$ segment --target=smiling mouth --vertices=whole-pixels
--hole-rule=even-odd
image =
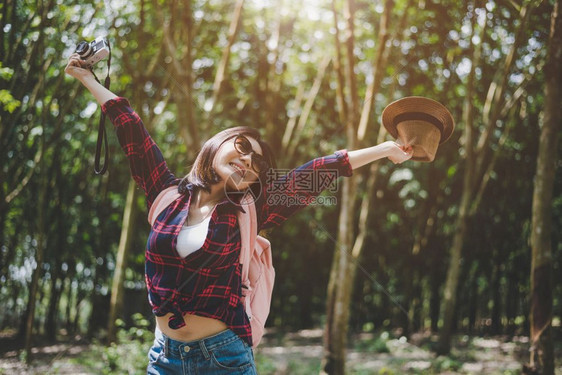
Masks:
[[[231,165],[241,177],[244,178],[245,174],[246,174],[246,170],[239,167],[237,164],[233,163],[229,163],[230,167]]]

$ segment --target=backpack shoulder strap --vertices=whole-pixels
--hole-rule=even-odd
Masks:
[[[255,245],[257,234],[257,216],[254,202],[248,199],[244,199],[241,203],[242,207],[245,212],[238,212],[238,223],[241,234],[241,243],[240,262],[243,266],[242,271],[242,282],[244,283],[248,280],[249,266],[250,261]]]
[[[152,226],[161,212],[169,205],[180,196],[177,185],[174,185],[167,188],[160,192],[154,201],[149,210],[148,217],[148,223]]]

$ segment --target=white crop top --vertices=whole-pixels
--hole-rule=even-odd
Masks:
[[[187,226],[183,226],[180,231],[177,238],[176,249],[179,255],[184,258],[196,251],[202,247],[204,243],[208,233],[208,229],[211,217],[210,215],[200,223],[193,225]]]

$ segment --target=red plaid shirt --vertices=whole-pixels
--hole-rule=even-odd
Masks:
[[[172,312],[169,327],[175,329],[185,326],[183,314],[193,314],[220,320],[251,346],[252,342],[250,324],[241,301],[241,265],[239,261],[241,241],[237,220],[239,206],[226,199],[217,206],[211,217],[208,235],[202,248],[182,259],[176,251],[177,235],[186,221],[193,189],[188,185],[188,191],[160,213],[150,231],[145,252],[145,279],[148,291],[148,298],[154,314],[160,317]],[[269,171],[267,183],[262,184],[261,193],[255,201],[259,230],[280,224],[296,212],[312,202],[325,189],[332,186],[337,176],[350,176],[352,171],[346,150],[341,150],[329,156],[317,158],[291,171],[284,173],[274,170]],[[132,177],[144,191],[149,209],[159,193],[167,187],[178,184],[180,180],[168,168],[160,150],[148,133],[138,115],[132,110],[128,101],[123,98],[116,98],[106,102],[101,108],[114,124],[118,139],[129,161]]]

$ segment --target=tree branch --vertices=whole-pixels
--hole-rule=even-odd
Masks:
[[[315,100],[320,89],[326,70],[332,59],[330,55],[326,55],[320,64],[313,84],[307,96],[307,99],[304,106],[296,127],[292,142],[288,145],[287,154],[287,158],[292,161],[304,128],[307,122]]]
[[[236,38],[241,21],[241,16],[244,3],[244,0],[237,0],[229,29],[228,42],[224,49],[214,80],[212,97],[210,102],[212,107],[209,110],[209,120],[212,118],[212,114],[216,106],[216,102],[220,96],[225,79],[227,67],[229,62],[231,50]]]
[[[389,54],[387,52],[386,43],[389,37],[388,28],[392,11],[394,4],[394,0],[387,0],[385,4],[383,16],[381,19],[381,23],[378,36],[378,45],[372,67],[372,80],[368,86],[367,89],[359,123],[357,136],[359,143],[362,143],[365,137],[369,120],[377,91],[380,89],[380,84],[382,80],[384,69],[386,65]]]

